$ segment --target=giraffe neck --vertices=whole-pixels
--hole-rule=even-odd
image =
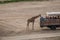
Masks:
[[[31,17],[35,19],[39,17],[41,15],[36,15],[38,16]]]

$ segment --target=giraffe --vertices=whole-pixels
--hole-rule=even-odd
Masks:
[[[27,20],[27,30],[29,30],[29,24],[32,23],[32,30],[34,30],[34,25],[35,19],[41,16],[41,14],[38,15],[33,17],[31,17],[31,18]]]

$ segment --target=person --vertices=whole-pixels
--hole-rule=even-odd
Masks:
[[[41,16],[40,18],[40,22],[42,22],[46,21],[46,18],[45,18]]]
[[[43,28],[42,24],[46,21],[46,20],[47,19],[42,16],[40,16],[40,22],[41,26],[39,27]]]

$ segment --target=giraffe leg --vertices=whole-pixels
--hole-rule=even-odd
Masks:
[[[29,21],[27,21],[27,26],[26,30],[29,31]]]
[[[32,23],[32,30],[34,30],[34,20]]]

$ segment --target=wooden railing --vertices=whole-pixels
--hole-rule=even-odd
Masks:
[[[44,25],[60,25],[60,19],[47,19],[40,24]]]

